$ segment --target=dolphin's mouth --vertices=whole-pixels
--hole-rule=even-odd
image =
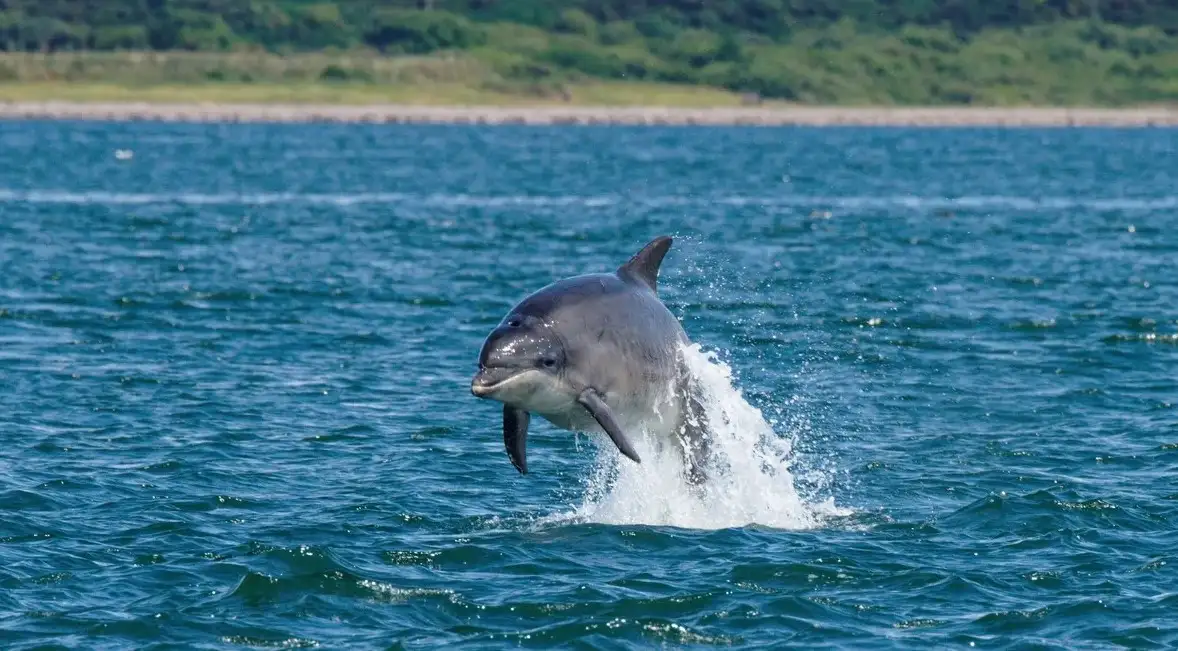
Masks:
[[[471,390],[474,395],[480,397],[490,396],[521,376],[521,369],[505,367],[481,367],[472,380]]]

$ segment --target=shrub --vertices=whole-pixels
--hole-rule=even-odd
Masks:
[[[580,35],[590,39],[597,39],[597,22],[589,14],[577,9],[567,9],[560,14],[555,26],[556,31],[567,33]]]
[[[146,49],[149,45],[148,33],[145,27],[141,25],[126,25],[122,26],[100,27],[95,29],[92,35],[93,47],[100,50],[133,50]]]
[[[603,44],[610,45],[619,45],[642,40],[642,35],[632,22],[614,21],[601,26],[598,32],[599,39]]]
[[[364,42],[384,52],[422,54],[445,49],[458,49],[474,47],[486,42],[486,33],[481,27],[460,16],[442,11],[391,10],[377,14],[374,26],[364,33]]]

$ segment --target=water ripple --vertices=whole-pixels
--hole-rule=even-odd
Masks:
[[[1177,646],[1178,494],[1177,384],[1178,286],[1173,277],[1178,149],[1175,130],[667,129],[356,125],[240,125],[0,123],[0,405],[0,634],[8,648],[78,647],[93,639],[110,648],[501,648],[505,647],[1160,648]],[[660,278],[660,294],[712,359],[696,359],[709,374],[733,472],[702,500],[685,499],[656,468],[620,466],[610,446],[536,422],[528,444],[535,469],[521,477],[503,454],[500,411],[468,394],[480,341],[515,300],[559,276],[614,268],[656,233],[677,236]]]

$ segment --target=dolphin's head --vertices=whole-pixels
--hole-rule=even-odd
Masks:
[[[541,412],[572,401],[576,395],[564,382],[564,372],[567,358],[565,345],[558,331],[543,318],[512,311],[486,338],[479,355],[479,369],[472,380],[471,391],[476,397],[493,399],[519,408]]]

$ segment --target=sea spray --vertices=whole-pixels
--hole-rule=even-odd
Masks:
[[[697,343],[682,349],[689,369],[697,381],[708,422],[710,457],[707,468],[708,480],[698,487],[685,483],[682,457],[674,446],[655,445],[645,433],[635,443],[643,460],[640,465],[620,457],[607,440],[591,437],[597,445],[597,456],[586,482],[586,490],[574,511],[558,517],[604,524],[637,524],[709,529],[758,525],[787,529],[806,529],[820,526],[826,516],[846,514],[830,500],[806,500],[795,487],[791,464],[795,460],[792,431],[785,436],[775,431],[759,409],[748,403],[732,380],[732,369],[712,352],[705,352]]]

